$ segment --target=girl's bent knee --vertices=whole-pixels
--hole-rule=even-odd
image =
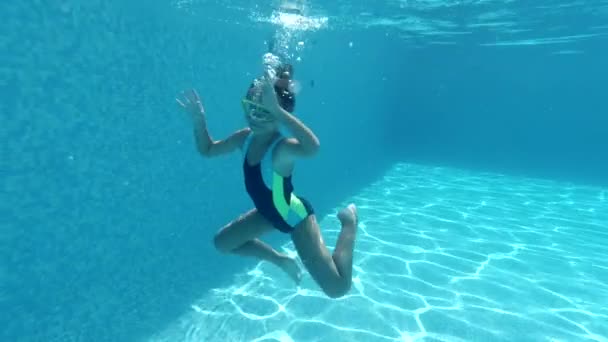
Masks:
[[[220,234],[216,234],[214,237],[213,242],[216,249],[217,250],[222,253],[229,253],[231,252],[233,248],[227,244]]]
[[[350,281],[345,281],[339,284],[334,285],[323,289],[325,294],[329,297],[333,299],[335,299],[340,298],[344,296],[350,291],[352,282],[349,280]]]

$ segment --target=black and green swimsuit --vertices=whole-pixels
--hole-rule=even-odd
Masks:
[[[251,132],[247,137],[244,144],[243,149],[244,156],[243,167],[246,189],[259,213],[272,223],[276,229],[286,233],[292,232],[298,224],[310,215],[314,214],[314,210],[307,200],[294,194],[291,179],[291,175],[287,177],[283,177],[273,170],[272,163],[272,157],[275,146],[285,137],[280,135],[271,143],[261,161],[254,165],[250,165],[247,161],[247,154],[252,137]]]

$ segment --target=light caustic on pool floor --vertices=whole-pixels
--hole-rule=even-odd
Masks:
[[[328,299],[307,274],[298,288],[273,265],[262,262],[253,269],[236,276],[233,286],[212,291],[192,306],[192,310],[150,340],[155,341],[608,341],[608,232],[604,224],[608,221],[608,190],[530,179],[517,179],[499,175],[404,164],[398,164],[381,179],[352,199],[359,207],[360,225],[356,247],[353,288],[347,296],[338,300]],[[333,215],[321,221],[327,244],[334,245],[340,223]],[[282,246],[288,253],[294,253],[292,244]]]

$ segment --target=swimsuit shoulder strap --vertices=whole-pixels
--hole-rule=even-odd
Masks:
[[[246,138],[242,147],[242,152],[244,157],[248,156],[247,155],[248,150],[252,140],[253,135],[250,131]]]
[[[268,165],[272,168],[272,158],[274,150],[276,146],[284,137],[280,134],[270,145],[267,150],[263,159],[263,163],[267,164]]]
[[[270,145],[267,150],[261,162],[261,168],[263,176],[264,181],[268,188],[272,188],[272,181],[274,174],[272,159],[274,150],[277,144],[283,140],[285,136],[279,135]]]

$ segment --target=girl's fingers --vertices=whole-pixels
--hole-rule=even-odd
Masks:
[[[198,94],[195,89],[192,89],[193,98],[198,102],[200,102],[200,98]]]
[[[198,107],[202,107],[202,103],[198,94],[194,89],[190,89],[189,91],[183,91],[181,92],[182,98],[182,100],[176,98],[176,100],[180,106],[181,106],[185,108],[190,106],[194,104]]]
[[[185,104],[189,104],[191,102],[187,94],[183,91],[182,92],[182,97]]]

